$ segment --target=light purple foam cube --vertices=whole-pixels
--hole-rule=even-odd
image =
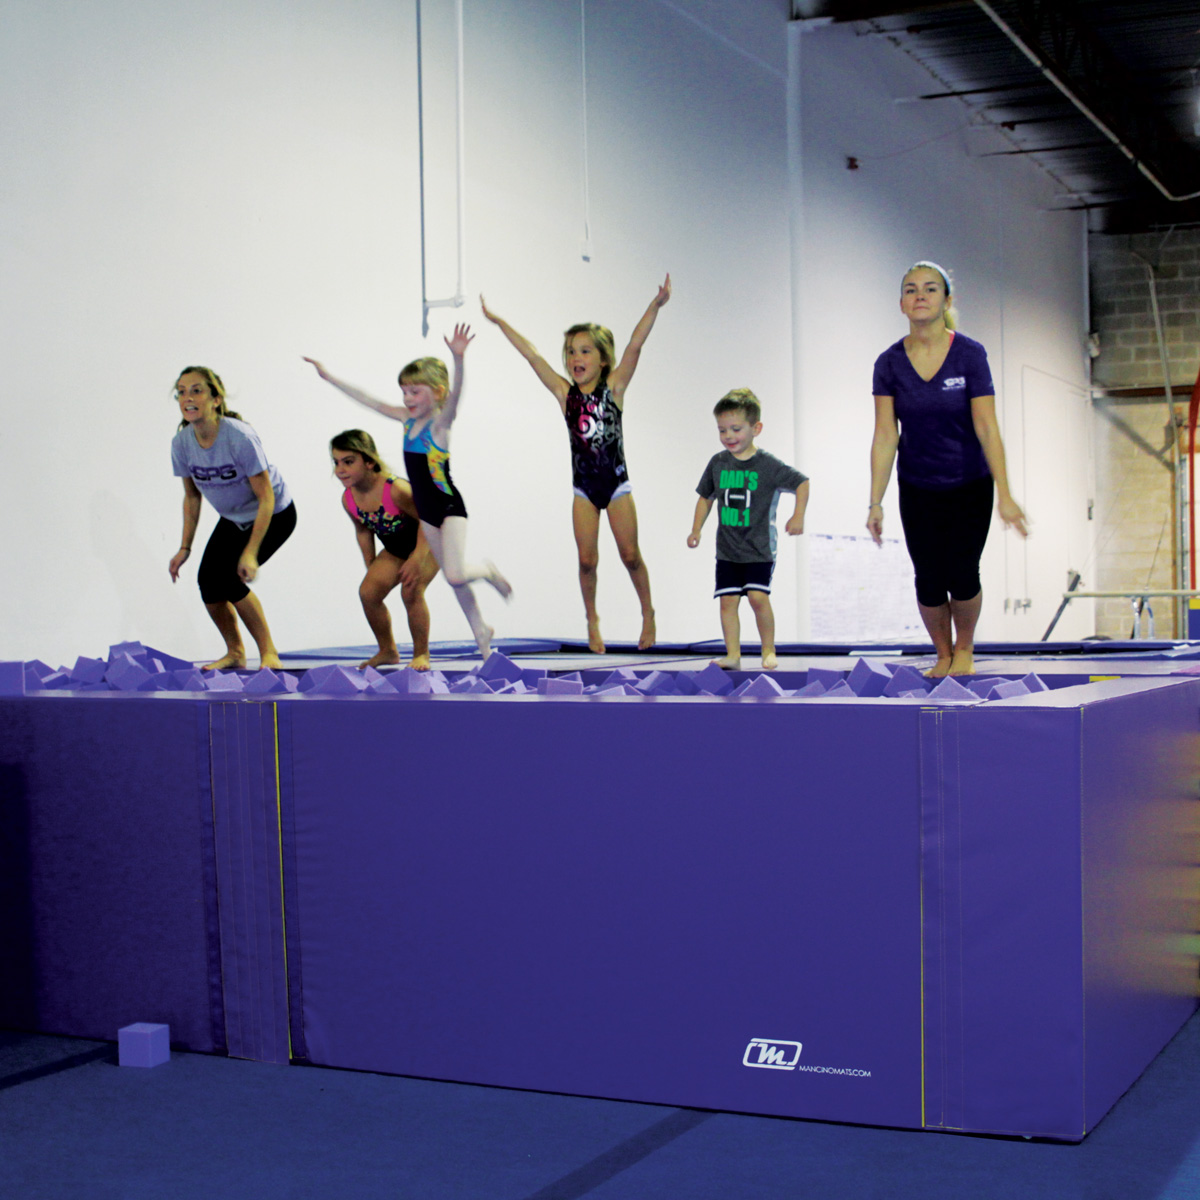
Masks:
[[[956,679],[946,675],[928,694],[929,699],[940,701],[954,701],[975,700],[979,698],[965,686]]]
[[[149,1068],[168,1062],[170,1057],[169,1036],[169,1025],[139,1022],[118,1029],[119,1066]]]
[[[49,676],[55,673],[54,669],[44,662],[40,660],[28,660],[24,663],[27,676],[31,673],[40,679],[44,679]]]
[[[207,687],[206,675],[198,669],[194,668],[175,670],[169,673],[172,689],[182,691],[204,691]]]
[[[840,679],[825,691],[825,698],[837,698],[852,697],[857,698],[855,694],[848,684],[845,679]]]
[[[990,699],[1003,699],[1030,694],[1030,690],[1023,680],[1012,680],[995,685],[991,693]]]
[[[145,647],[145,653],[147,657],[159,661],[161,665],[161,669],[169,671],[190,669],[193,665],[190,661],[181,659],[154,648]]]
[[[482,665],[476,669],[479,678],[486,681],[513,682],[522,678],[523,670],[518,665],[500,651],[493,651]]]
[[[907,691],[919,690],[923,693],[929,691],[933,685],[919,671],[912,667],[906,665],[902,665],[896,668],[882,694],[886,697],[898,697]]]
[[[994,688],[1004,680],[996,677],[977,677],[971,679],[966,685],[968,689],[981,698],[987,698]]]
[[[522,680],[528,689],[532,690],[536,690],[538,681],[548,676],[548,670],[545,668],[524,668],[522,671]]]
[[[360,668],[362,677],[366,680],[368,684],[376,682],[378,680],[386,678],[383,674],[370,665]]]
[[[830,668],[810,667],[806,675],[806,684],[819,682],[827,692],[844,679],[845,675],[844,671]]]
[[[625,685],[618,683],[609,686],[599,685],[594,690],[584,693],[593,697],[616,696],[621,696],[625,695]]]
[[[714,663],[711,663],[701,671],[688,673],[699,690],[714,695],[728,695],[735,687],[725,671]]]
[[[491,695],[492,691],[488,683],[472,675],[466,675],[450,686],[449,691],[455,694],[478,694]]]
[[[692,672],[684,672],[674,673],[672,681],[677,693],[685,696],[698,695],[700,690],[693,677]]]
[[[411,667],[406,667],[401,671],[393,674],[389,681],[392,689],[398,693],[410,695],[417,694],[431,694],[433,690],[433,681],[427,672],[414,671]]]
[[[847,683],[853,692],[860,697],[876,697],[881,696],[892,679],[892,674],[883,663],[877,660],[858,658],[847,679]]]
[[[153,678],[152,674],[123,654],[108,669],[105,674],[105,681],[117,691],[137,691],[140,686]]]
[[[72,686],[69,674],[59,671],[42,679],[40,685],[43,690],[58,690]]]
[[[795,692],[795,696],[808,698],[820,696],[824,695],[826,691],[825,687],[819,680],[815,680],[806,684]]]
[[[79,656],[70,672],[72,679],[78,683],[99,683],[103,681],[107,665],[103,660]]]
[[[327,679],[331,677],[336,670],[335,665],[325,665],[307,670],[301,678],[299,684],[299,692],[306,693],[319,689]]]
[[[26,694],[26,681],[25,664],[21,661],[5,661],[0,663],[0,695],[9,696],[18,696]]]
[[[210,692],[242,693],[244,689],[243,680],[234,672],[222,672],[214,671],[207,673],[203,676],[206,690]]]
[[[1049,690],[1048,687],[1037,674],[1030,673],[1021,680],[1030,693],[1040,692]]]
[[[733,697],[762,698],[776,698],[783,695],[783,689],[769,676],[765,674],[760,674],[752,679],[745,682],[733,692]]]
[[[678,694],[672,673],[655,670],[650,672],[636,684],[639,691],[646,695],[667,695]]]
[[[612,670],[600,685],[606,687],[627,684],[637,685],[639,681],[636,672],[631,668],[623,667]]]
[[[584,689],[582,680],[578,678],[559,677],[539,680],[537,690],[539,695],[582,695]]]
[[[137,641],[129,641],[116,644],[110,646],[108,658],[110,663],[122,653],[134,659],[146,655],[147,651],[143,644]]]
[[[262,668],[244,681],[243,686],[244,693],[248,695],[268,695],[286,692],[286,686],[281,678],[272,669]]]

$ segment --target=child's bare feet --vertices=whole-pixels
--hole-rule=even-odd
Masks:
[[[486,579],[506,601],[510,599],[513,590],[511,585],[508,581],[500,572],[494,563],[486,562],[487,575]]]
[[[427,671],[431,669],[431,660],[429,654],[414,655],[411,661],[408,665],[413,671]]]
[[[952,659],[948,657],[938,657],[936,664],[924,673],[926,678],[945,678],[950,672]]]
[[[605,653],[606,647],[600,632],[599,622],[598,617],[588,621],[588,647],[590,652],[600,654]]]
[[[653,609],[643,615],[643,627],[637,645],[638,650],[645,650],[651,648],[657,640],[655,615]]]
[[[973,655],[973,650],[956,650],[953,655],[948,672],[949,676],[966,676],[975,674]]]
[[[397,649],[393,648],[389,650],[381,650],[368,659],[360,663],[358,669],[374,668],[384,665],[395,665],[400,663],[400,657]]]
[[[270,653],[262,656],[260,662],[260,669],[282,670],[283,665],[278,655],[274,653]]]
[[[729,655],[713,660],[713,665],[728,670],[736,670],[740,669],[740,657],[728,656]]]
[[[778,666],[778,659],[775,650],[768,651],[764,651],[762,655],[762,668],[765,670],[775,670]]]
[[[205,664],[201,667],[201,671],[213,671],[233,669],[245,669],[247,660],[243,651],[230,651],[218,660]]]

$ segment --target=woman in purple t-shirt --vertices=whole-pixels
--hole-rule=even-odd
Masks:
[[[914,568],[919,611],[933,642],[938,662],[926,673],[932,677],[973,674],[974,633],[983,600],[978,567],[989,528],[994,494],[1001,520],[1026,537],[1025,517],[1009,491],[1003,446],[996,418],[994,389],[985,351],[981,344],[956,332],[948,273],[933,262],[916,263],[903,277],[900,307],[910,324],[910,333],[879,356],[874,371],[875,427],[871,453],[871,499],[866,527],[877,544],[882,544],[883,512],[881,504],[897,455],[901,523]]]

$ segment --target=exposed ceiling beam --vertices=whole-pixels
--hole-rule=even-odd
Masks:
[[[906,3],[895,0],[791,0],[791,15],[793,20],[809,20],[814,19],[838,22],[869,20],[902,15],[910,15],[954,8],[968,7],[973,0],[910,0]]]

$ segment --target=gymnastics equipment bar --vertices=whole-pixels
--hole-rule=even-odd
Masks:
[[[428,336],[430,309],[440,307],[460,307],[464,304],[465,220],[464,178],[465,174],[464,99],[464,49],[463,0],[455,0],[456,42],[456,192],[457,282],[454,297],[432,300],[428,298],[427,275],[425,166],[423,85],[422,0],[416,0],[416,45],[418,100],[418,147],[419,151],[422,314],[422,336]]]
[[[1068,591],[1063,593],[1063,607],[1073,599],[1102,599],[1125,598],[1130,599],[1133,606],[1135,629],[1137,637],[1142,638],[1142,614],[1146,614],[1148,618],[1148,632],[1145,636],[1151,639],[1154,635],[1154,622],[1152,606],[1148,603],[1151,598],[1182,598],[1193,599],[1200,596],[1200,590],[1192,589],[1140,589],[1105,591]]]

